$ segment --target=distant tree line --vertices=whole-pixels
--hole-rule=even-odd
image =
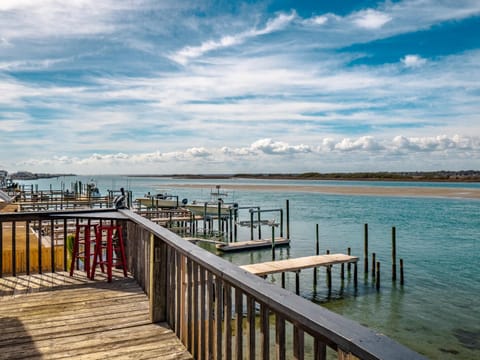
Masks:
[[[9,176],[13,179],[18,180],[35,180],[45,178],[53,178],[61,176],[74,176],[74,174],[60,174],[40,173],[34,173],[26,171],[18,171],[20,172],[13,173]]]
[[[295,179],[316,180],[362,180],[405,181],[468,181],[475,182],[480,181],[480,171],[472,170],[464,170],[460,171],[438,171],[424,172],[420,171],[410,172],[367,172],[335,173],[321,173],[317,172],[295,173],[278,173],[256,174],[250,174],[246,173],[233,175],[232,177],[241,178]]]

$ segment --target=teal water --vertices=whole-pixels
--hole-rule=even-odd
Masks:
[[[320,281],[317,287],[313,288],[313,272],[309,270],[301,273],[301,295],[351,319],[387,335],[432,359],[480,359],[480,200],[435,198],[335,195],[315,193],[243,191],[237,190],[230,193],[229,200],[237,202],[242,206],[260,206],[264,209],[284,207],[286,198],[290,203],[291,233],[292,243],[290,249],[277,249],[277,259],[312,255],[315,251],[315,224],[319,224],[321,252],[346,252],[347,247],[352,247],[352,254],[360,257],[358,291],[354,290],[351,278],[341,282],[338,270],[334,267],[332,293],[327,292],[324,270],[318,271]],[[132,191],[135,198],[149,191],[153,193],[168,191],[182,198],[208,200],[210,189],[171,188],[168,183],[197,183],[220,184],[234,183],[257,184],[281,183],[285,184],[359,186],[432,186],[478,188],[478,183],[468,184],[344,182],[229,180],[176,180],[160,178],[138,178],[99,176],[94,178],[102,192],[111,189],[117,190],[122,186]],[[382,289],[377,293],[370,277],[363,276],[363,232],[365,223],[369,224],[369,251],[375,253],[382,266]],[[397,259],[403,258],[405,263],[405,286],[391,282],[391,227],[396,226],[397,248]],[[271,260],[271,250],[264,250],[224,256],[230,261],[239,264]],[[40,189],[59,188],[63,184],[68,188],[76,178],[57,178],[24,183],[38,183]],[[242,229],[240,233],[240,240],[249,238],[249,229]],[[295,290],[294,276],[287,278],[287,287]],[[265,235],[271,230],[264,228]],[[270,280],[280,282],[277,277]],[[86,182],[89,178],[79,178]],[[242,218],[248,219],[246,212]]]

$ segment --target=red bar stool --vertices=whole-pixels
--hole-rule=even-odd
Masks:
[[[108,282],[112,282],[112,271],[113,267],[122,268],[125,277],[127,277],[127,272],[125,251],[121,226],[117,225],[112,225],[108,226],[97,226],[96,231],[96,236],[97,242],[95,248],[95,252],[91,274],[91,279],[94,280],[95,272],[97,265],[101,266],[103,272],[103,266],[106,265],[107,271]],[[116,238],[113,237],[116,232]],[[106,258],[103,257],[105,254]]]
[[[90,268],[92,250],[92,246],[95,242],[95,238],[96,230],[97,225],[83,224],[77,224],[75,234],[72,257],[70,267],[70,276],[73,276],[75,265],[78,259],[83,259],[84,265],[84,269],[87,274],[87,277],[90,277],[91,266]],[[77,268],[78,271],[78,265]]]

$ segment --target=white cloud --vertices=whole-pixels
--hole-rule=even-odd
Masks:
[[[269,20],[263,29],[251,29],[238,34],[224,36],[218,40],[209,40],[204,42],[198,46],[187,46],[168,56],[174,61],[183,65],[187,64],[192,59],[197,58],[208,52],[237,45],[242,43],[248,39],[282,30],[284,28],[296,18],[296,13],[294,12],[288,14],[281,13],[274,18]]]
[[[325,15],[315,16],[304,20],[304,23],[310,25],[322,25],[326,24],[329,20],[329,17],[333,17],[335,15],[331,14],[327,14],[329,15]]]
[[[480,137],[450,136],[440,135],[432,137],[411,137],[397,136],[392,139],[378,138],[367,136],[356,138],[329,138],[317,139],[318,147],[302,144],[292,144],[271,139],[258,140],[247,146],[235,148],[226,147],[192,148],[164,153],[159,152],[130,154],[121,152],[108,154],[94,154],[84,158],[63,156],[55,156],[50,159],[31,159],[17,166],[28,165],[33,171],[47,167],[59,168],[81,174],[98,173],[99,169],[103,169],[102,173],[156,173],[160,174],[189,172],[201,168],[203,173],[218,173],[218,163],[229,164],[226,171],[224,167],[221,172],[239,172],[254,171],[277,172],[334,171],[385,170],[387,164],[389,170],[394,171],[392,167],[394,163],[398,170],[420,170],[431,169],[427,166],[431,159],[438,159],[450,164],[458,164],[454,168],[460,170],[468,164],[480,165]],[[376,160],[378,168],[366,167],[372,158]],[[285,168],[286,161],[293,167]],[[290,160],[295,155],[295,161]]]
[[[203,147],[194,147],[186,150],[186,155],[196,158],[205,158],[211,155],[210,151]]]
[[[384,25],[392,20],[391,16],[385,13],[377,11],[372,9],[363,10],[352,15],[352,21],[359,27],[367,29],[378,29],[384,26]]]
[[[307,145],[301,144],[292,146],[287,143],[278,141],[274,141],[271,139],[262,139],[253,143],[249,148],[253,151],[261,151],[262,153],[274,155],[281,155],[301,153],[306,153],[311,152],[311,148]]]
[[[368,151],[377,151],[383,148],[372,136],[365,136],[355,140],[349,139],[351,138],[346,138],[341,141],[334,146],[334,150],[347,151],[365,150]]]
[[[126,3],[109,0],[100,2],[93,0],[78,0],[74,1],[46,0],[38,1],[18,0],[1,0],[0,5],[0,32],[3,38],[10,42],[14,39],[22,38],[61,37],[76,35],[90,35],[102,33],[112,33],[116,28],[112,16],[115,11],[125,10]]]
[[[405,57],[401,59],[401,61],[404,65],[406,67],[410,68],[414,68],[419,67],[425,64],[426,64],[427,60],[423,58],[418,55],[406,55]]]

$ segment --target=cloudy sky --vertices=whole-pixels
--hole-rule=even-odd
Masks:
[[[0,168],[38,172],[71,172],[79,174],[293,172],[437,170],[480,169],[480,0],[322,1],[281,0],[275,1],[129,0],[0,0]]]

